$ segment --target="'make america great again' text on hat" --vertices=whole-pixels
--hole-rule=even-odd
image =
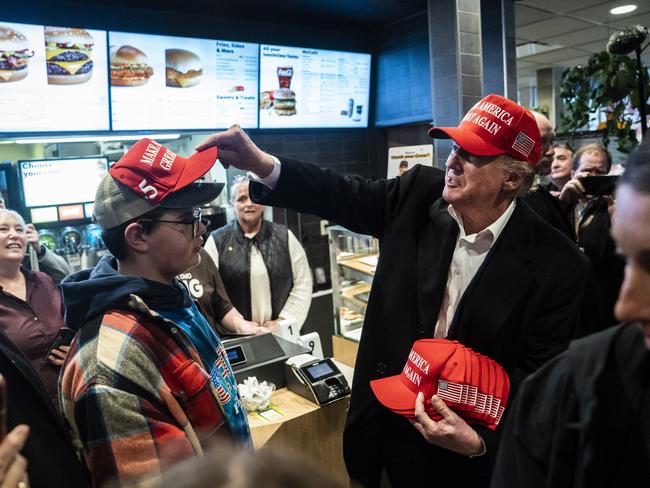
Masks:
[[[534,117],[528,110],[514,102],[501,96],[492,94],[485,97],[473,106],[464,117],[458,127],[435,127],[429,130],[429,135],[433,138],[451,138],[463,149],[472,155],[481,156],[494,156],[502,154],[508,154],[531,165],[537,164],[541,151],[540,133]]]
[[[217,148],[213,147],[184,158],[153,140],[144,138],[132,146],[129,150],[109,171],[97,189],[94,208],[95,219],[105,229],[113,228],[143,215],[157,207],[174,208],[191,208],[201,206],[215,199],[223,188],[222,183],[200,183],[194,182],[202,176],[213,166],[217,159]]]
[[[425,411],[434,421],[442,418],[430,401],[433,394],[437,395],[454,411],[468,423],[482,425],[494,431],[501,420],[508,398],[510,385],[508,375],[498,363],[468,348],[457,342],[444,339],[424,339],[415,342],[401,374],[371,381],[370,386],[379,401],[393,412],[408,418],[415,418],[415,403],[418,393],[423,392],[425,399]]]

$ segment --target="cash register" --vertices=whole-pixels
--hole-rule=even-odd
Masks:
[[[222,337],[222,342],[231,365],[237,382],[241,383],[250,376],[255,376],[260,381],[266,380],[275,384],[278,389],[287,386],[283,363],[289,358],[309,352],[308,348],[286,340],[273,334],[269,334]]]

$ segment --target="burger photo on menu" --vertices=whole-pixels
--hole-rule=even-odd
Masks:
[[[290,116],[296,114],[296,105],[295,94],[290,88],[280,88],[272,92],[273,106],[276,114],[282,116]]]
[[[0,25],[0,83],[7,82],[13,82],[21,80],[27,76],[29,59],[34,56],[34,52],[29,48],[28,39],[20,32],[9,27]]]
[[[170,87],[187,88],[197,85],[201,80],[203,73],[201,59],[194,53],[190,51],[182,49],[168,49],[165,51],[166,73],[166,85]]]
[[[119,47],[112,46],[110,50],[110,80],[112,86],[137,86],[146,84],[148,80],[153,74],[153,69],[149,64],[148,56],[138,48],[128,45],[123,45]]]
[[[45,26],[44,31],[48,84],[60,85],[65,84],[77,84],[86,82],[91,78],[93,69],[92,52],[94,42],[92,37],[86,30],[77,28],[51,27]]]

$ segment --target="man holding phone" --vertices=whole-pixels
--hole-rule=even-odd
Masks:
[[[600,176],[608,175],[612,165],[612,157],[610,152],[601,144],[594,143],[581,146],[576,152],[573,158],[573,170],[571,179],[565,184],[560,193],[558,198],[566,205],[578,205],[578,211],[584,210],[587,203],[592,200],[593,195],[589,195],[582,182],[585,177]]]
[[[572,179],[565,184],[558,198],[567,207],[571,219],[575,226],[578,245],[591,260],[598,285],[598,289],[603,309],[604,325],[608,326],[616,324],[612,311],[623,279],[624,260],[616,254],[616,245],[611,236],[611,214],[615,205],[614,186],[607,175],[612,167],[612,155],[602,144],[588,144],[579,148],[574,155]]]

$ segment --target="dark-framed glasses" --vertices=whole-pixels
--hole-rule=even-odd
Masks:
[[[199,231],[202,221],[202,213],[200,207],[193,210],[191,219],[177,220],[153,219],[142,219],[137,222],[153,222],[175,224],[192,225],[192,239],[196,238],[199,233]]]

